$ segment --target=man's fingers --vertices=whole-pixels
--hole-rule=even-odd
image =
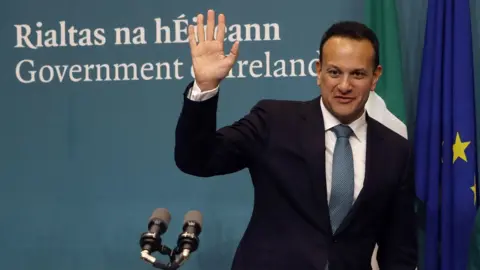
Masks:
[[[197,45],[197,41],[196,40],[194,27],[193,25],[189,25],[188,30],[188,36],[190,48],[191,50],[195,49]]]
[[[223,45],[225,33],[225,17],[223,14],[219,14],[218,19],[218,25],[217,29],[216,40],[220,41]]]
[[[207,19],[207,25],[206,36],[206,40],[213,40],[214,36],[215,28],[215,12],[212,10],[208,10]]]
[[[205,41],[204,24],[204,18],[203,14],[199,14],[198,16],[197,14],[197,30],[198,42],[202,42]]]

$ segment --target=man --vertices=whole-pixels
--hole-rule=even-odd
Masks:
[[[407,140],[370,117],[365,111],[365,105],[383,70],[379,64],[379,46],[375,34],[361,23],[344,22],[333,25],[322,38],[317,66],[317,83],[322,90],[320,96],[307,102],[293,101],[260,100],[245,117],[229,126],[216,130],[216,114],[220,83],[228,74],[238,56],[239,42],[234,43],[229,55],[224,55],[225,16],[221,13],[218,18],[217,40],[214,39],[215,13],[209,9],[205,33],[203,15],[197,15],[198,43],[192,25],[188,29],[195,80],[186,87],[184,103],[176,130],[175,160],[178,167],[185,173],[202,177],[230,174],[248,167],[253,182],[255,199],[252,217],[238,247],[232,266],[233,270],[336,270],[371,269],[371,257],[376,243],[379,247],[377,259],[380,269],[415,269],[417,260],[414,206],[413,157]]]

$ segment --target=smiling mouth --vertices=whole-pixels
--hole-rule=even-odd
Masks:
[[[355,99],[353,98],[348,97],[336,96],[335,98],[339,103],[343,103],[344,104],[352,102]]]

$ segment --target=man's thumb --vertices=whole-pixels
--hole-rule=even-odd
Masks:
[[[239,49],[239,41],[235,41],[235,43],[233,44],[229,54],[227,57],[228,57],[230,61],[235,62],[238,57]]]

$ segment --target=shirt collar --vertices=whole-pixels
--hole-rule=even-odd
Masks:
[[[348,125],[352,130],[354,134],[354,138],[355,136],[360,142],[364,142],[366,139],[366,111],[364,110],[363,114],[357,119]],[[328,111],[324,105],[322,97],[320,100],[320,104],[323,116],[324,121],[325,131],[329,130],[335,126],[336,126],[342,123],[336,118]]]

